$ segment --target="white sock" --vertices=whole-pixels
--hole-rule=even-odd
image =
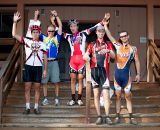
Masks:
[[[38,103],[35,103],[34,108],[35,109],[39,108],[38,107]]]
[[[26,109],[30,109],[30,103],[26,103]]]

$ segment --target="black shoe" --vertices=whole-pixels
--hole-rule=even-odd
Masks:
[[[116,117],[114,121],[114,124],[116,124],[120,123],[120,118],[118,117]]]
[[[38,109],[34,109],[34,112],[36,115],[41,114],[40,110],[37,108]]]
[[[110,118],[109,117],[105,117],[105,123],[109,125],[112,125],[113,124]]]
[[[97,120],[96,121],[96,125],[99,125],[103,123],[103,120],[101,116],[98,116]]]
[[[23,113],[23,114],[27,115],[30,114],[30,109],[25,109]]]
[[[130,124],[137,125],[139,123],[134,119],[136,118],[130,118]]]

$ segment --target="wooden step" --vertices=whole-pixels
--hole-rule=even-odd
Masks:
[[[160,98],[160,97],[158,98],[147,98],[145,97],[140,99],[136,98],[133,98],[132,101],[134,105],[149,104],[154,104],[159,102]],[[26,101],[25,100],[24,96],[18,96],[20,97],[13,96],[9,96],[6,102],[6,104],[16,104],[14,105],[18,104],[22,104]],[[68,97],[60,97],[60,101],[62,105],[68,104],[66,103],[72,98]],[[52,104],[54,104],[54,97],[48,97],[49,102]],[[115,97],[111,99],[112,104],[115,105]],[[85,105],[86,100],[85,96],[84,98],[83,96],[82,99]],[[125,104],[126,103],[125,99],[122,99],[122,104]],[[31,99],[31,102],[34,102],[34,97],[32,95]],[[94,104],[94,101],[92,96],[91,100],[91,104]],[[42,101],[43,97],[41,97],[40,102]]]
[[[152,130],[159,130],[160,128],[160,123],[138,123],[138,127],[137,125],[133,125],[125,123],[121,123],[117,125],[106,125],[108,124],[97,125],[94,123],[87,124],[85,123],[68,123],[64,124],[60,123],[3,123],[3,125],[1,125],[5,128],[9,127],[10,129],[8,130],[18,130],[22,130],[23,127],[23,130],[31,130],[29,129],[36,130],[38,129],[43,130],[51,130],[53,127],[56,130],[81,130],[81,128],[87,130],[119,130],[137,130],[150,130],[152,126]],[[6,130],[7,130],[9,129],[3,129]]]
[[[53,87],[48,87],[48,96],[50,104],[46,106],[41,106],[40,104],[40,109],[42,113],[41,115],[36,115],[32,112],[28,115],[24,115],[21,113],[25,110],[24,87],[24,83],[15,83],[11,89],[5,105],[4,104],[2,117],[3,126],[12,126],[39,127],[43,126],[44,127],[56,127],[54,126],[60,127],[64,126],[73,127],[85,127],[83,126],[96,128],[98,127],[100,128],[113,127],[111,128],[120,127],[136,127],[128,123],[128,112],[126,108],[125,100],[122,101],[121,110],[122,122],[119,124],[110,126],[106,125],[96,126],[94,123],[97,117],[93,99],[93,92],[92,92],[90,112],[90,118],[91,124],[85,124],[86,113],[85,100],[86,92],[86,88],[83,89],[83,96],[84,106],[77,106],[79,105],[71,106],[67,106],[66,104],[71,98],[70,82],[64,82],[60,84],[60,96],[61,106],[55,106],[53,101],[54,91]],[[160,91],[160,87],[159,83],[141,83],[139,84],[133,83],[133,106],[134,116],[137,120],[139,122],[138,127],[145,126],[160,126]],[[110,111],[110,116],[113,121],[115,117],[115,96],[113,96],[111,100],[112,100]],[[32,88],[31,93],[31,102],[34,102],[34,91]],[[104,109],[105,108],[101,107],[101,112],[104,116]],[[42,86],[41,89],[41,101],[43,97]],[[31,108],[35,105],[32,103]],[[113,85],[113,81],[111,84]]]
[[[21,122],[25,122],[30,123],[28,122],[37,123],[46,123],[44,122],[53,123],[61,123],[59,122],[68,123],[85,123],[85,114],[67,114],[42,114],[38,115],[32,114],[32,113],[28,115],[18,114],[13,113],[11,114],[3,114],[3,122],[7,123],[8,122],[16,123]],[[136,120],[139,122],[148,123],[146,122],[155,123],[159,123],[160,121],[160,113],[152,113],[146,114],[136,113],[132,115],[136,118]],[[127,123],[129,120],[128,114],[123,114],[125,115],[121,115],[121,122],[123,122]],[[97,117],[97,115],[91,115],[91,123],[94,123]],[[116,115],[114,114],[110,114],[110,116],[112,120],[114,119]]]
[[[55,114],[62,113],[60,114],[64,113],[62,114],[68,113],[73,114],[77,112],[81,113],[85,113],[86,109],[85,106],[77,106],[79,105],[73,106],[61,106],[63,105],[57,106],[52,105],[49,105],[45,106],[40,106],[41,112],[44,114],[50,113],[52,114],[57,113]],[[140,106],[134,106],[133,111],[135,113],[156,113],[160,112],[160,105],[154,104],[154,105]],[[24,104],[20,106],[16,105],[8,105],[3,108],[3,113],[23,113],[23,112],[25,108]],[[92,105],[90,109],[90,113],[93,114],[97,113],[96,112],[94,105]],[[121,108],[121,113],[128,113],[126,108],[127,107],[123,106]],[[111,106],[110,111],[111,114],[114,114],[115,112],[115,106]],[[104,112],[104,107],[101,107],[101,110],[103,114]],[[33,108],[33,103],[32,106]]]

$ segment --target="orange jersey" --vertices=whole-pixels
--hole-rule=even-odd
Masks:
[[[128,44],[129,45],[123,46],[122,44],[115,42],[113,45],[115,46],[116,52],[116,63],[117,69],[121,69],[128,68],[129,70],[129,67],[131,60],[138,58],[138,55],[137,48]]]

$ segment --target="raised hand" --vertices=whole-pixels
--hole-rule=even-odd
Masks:
[[[109,24],[110,14],[111,13],[105,13],[104,19],[102,21],[103,25],[108,25]]]
[[[18,12],[14,13],[13,20],[13,22],[18,22],[21,18],[20,13],[17,11]]]

